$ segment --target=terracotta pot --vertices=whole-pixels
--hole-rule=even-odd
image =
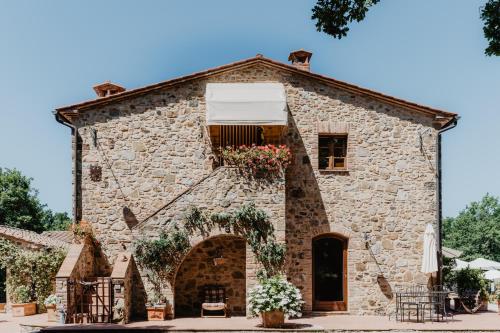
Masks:
[[[488,299],[485,299],[481,300],[481,302],[482,303],[480,309],[479,307],[479,311],[487,311],[488,309],[488,303],[489,303]]]
[[[146,307],[147,311],[148,319],[150,321],[159,321],[167,319],[165,318],[171,319],[172,317],[172,309],[170,304],[159,304],[161,305],[150,306]]]
[[[47,312],[48,322],[56,322],[58,321],[57,317],[56,306],[55,304],[51,305],[46,305]]]
[[[5,313],[6,311],[6,303],[0,303],[0,313]]]
[[[19,317],[32,315],[36,314],[36,303],[21,303],[17,304],[12,304],[12,316],[15,317]]]
[[[274,310],[276,311],[265,312],[261,313],[263,326],[266,328],[279,328],[283,326],[284,324],[284,314],[282,311]]]

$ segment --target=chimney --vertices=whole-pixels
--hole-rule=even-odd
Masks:
[[[110,82],[111,81],[106,81],[106,82],[94,86],[93,88],[96,93],[98,97],[105,97],[116,94],[122,92],[126,90],[125,88]]]
[[[302,49],[295,51],[291,52],[288,58],[289,62],[290,60],[293,66],[301,70],[308,71],[309,73],[310,69],[310,59],[312,55],[312,53]]]

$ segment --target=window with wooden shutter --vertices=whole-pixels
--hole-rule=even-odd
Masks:
[[[347,134],[319,134],[318,153],[319,158],[318,165],[320,170],[347,170],[347,142],[348,138]]]

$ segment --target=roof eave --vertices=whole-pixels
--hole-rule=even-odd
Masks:
[[[398,106],[415,111],[427,114],[434,117],[435,122],[441,124],[441,128],[451,121],[455,120],[458,114],[432,108],[400,99],[374,91],[318,74],[302,70],[290,65],[286,64],[258,55],[258,56],[195,73],[154,84],[126,91],[109,96],[57,108],[55,112],[71,122],[78,116],[78,111],[97,106],[101,106],[142,95],[149,92],[170,87],[179,84],[219,74],[231,70],[257,63],[280,68],[287,71],[321,81],[328,85],[360,95],[369,96],[378,100],[381,100],[389,104]]]

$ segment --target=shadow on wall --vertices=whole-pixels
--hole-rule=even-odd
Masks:
[[[131,300],[131,309],[130,320],[143,320],[147,318],[146,305],[146,300],[147,298],[143,281],[137,266],[134,259],[133,262],[132,271],[130,284]]]
[[[201,306],[205,298],[205,288],[209,286],[220,286],[224,289],[231,315],[236,316],[244,316],[246,309],[246,241],[241,237],[229,234],[216,236],[204,240],[192,248],[179,267],[175,280],[175,317],[190,316],[199,316],[201,312]]]
[[[331,231],[329,221],[319,187],[313,170],[311,158],[306,149],[302,138],[293,117],[289,114],[289,128],[287,138],[287,144],[293,153],[294,162],[286,172],[286,234],[288,259],[288,275],[293,283],[300,288],[306,302],[305,311],[311,311],[313,302],[312,289],[312,241],[314,237],[319,235],[318,229],[325,233]],[[308,135],[316,135],[315,132]]]

